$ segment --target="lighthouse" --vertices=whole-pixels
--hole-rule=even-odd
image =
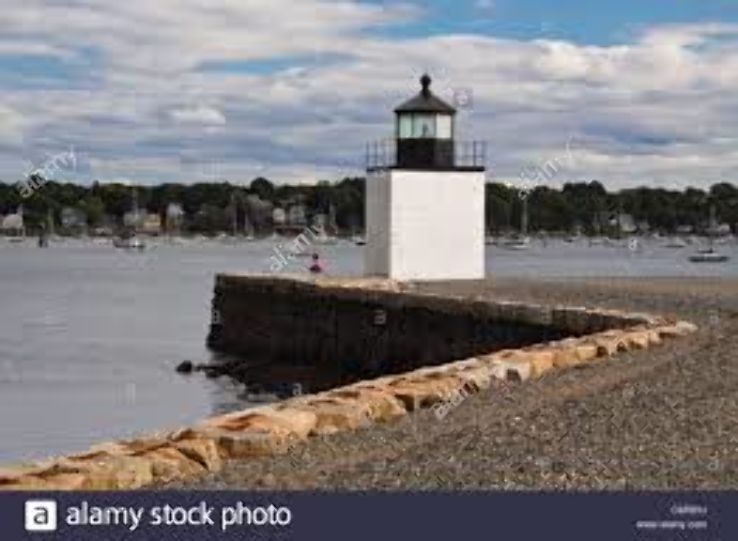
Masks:
[[[480,142],[462,142],[456,139],[456,110],[431,92],[431,77],[426,74],[420,78],[421,88],[418,94],[395,108],[394,140],[367,144],[367,171],[365,213],[366,221],[365,274],[403,280],[483,279],[485,272],[484,252],[485,146]]]

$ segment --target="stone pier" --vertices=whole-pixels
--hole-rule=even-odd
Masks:
[[[315,362],[328,369],[378,372],[379,377],[362,379],[315,394],[296,396],[267,406],[253,407],[204,420],[193,426],[132,439],[101,443],[84,452],[0,469],[0,490],[62,490],[129,489],[193,478],[221,469],[225,461],[285,453],[309,438],[389,422],[423,408],[447,408],[470,395],[492,389],[493,379],[517,384],[555,371],[603,360],[624,351],[645,349],[697,331],[695,324],[646,314],[570,306],[548,306],[510,301],[452,297],[420,293],[412,285],[380,280],[309,279],[288,277],[221,275],[217,276],[209,343],[215,349],[248,355],[258,353],[282,360],[298,354],[302,362]]]

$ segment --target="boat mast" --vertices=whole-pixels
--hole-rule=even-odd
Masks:
[[[236,197],[235,191],[231,193],[232,220],[232,233],[234,237],[237,236],[238,224]]]
[[[54,223],[53,214],[51,209],[48,209],[47,214],[47,235],[52,237],[55,233],[54,228]]]
[[[139,211],[139,207],[137,190],[135,184],[132,187],[132,209],[134,220],[133,228],[134,234],[138,232],[140,218]]]
[[[338,228],[336,218],[336,213],[334,204],[331,202],[329,209],[329,226],[331,230],[331,234],[335,237],[338,233]]]
[[[709,241],[709,245],[711,252],[714,248],[714,238],[716,234],[717,230],[717,226],[716,207],[714,203],[710,207],[710,215],[708,229],[707,233]]]
[[[526,237],[528,230],[528,201],[527,196],[522,198],[522,204],[521,227],[521,235]]]

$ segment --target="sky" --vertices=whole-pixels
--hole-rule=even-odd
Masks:
[[[312,182],[363,174],[365,143],[392,137],[393,108],[419,90],[418,78],[426,71],[433,77],[432,91],[459,108],[456,131],[459,139],[487,141],[488,178],[523,185],[597,179],[611,190],[643,185],[676,188],[738,181],[738,0],[620,0],[614,3],[577,0],[437,0],[420,2],[293,0],[7,0],[0,10],[0,180],[13,183],[33,171],[46,171],[59,180],[143,183],[221,181],[246,184],[259,175],[277,182]]]

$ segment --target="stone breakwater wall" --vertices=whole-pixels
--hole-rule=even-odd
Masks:
[[[64,490],[127,489],[191,478],[219,470],[226,460],[285,453],[309,438],[391,421],[421,408],[431,408],[489,388],[494,379],[518,382],[539,377],[548,372],[605,359],[621,352],[658,346],[662,341],[685,336],[698,330],[693,324],[649,315],[573,307],[544,307],[526,304],[494,302],[491,309],[509,312],[505,317],[526,318],[547,313],[551,323],[577,335],[517,348],[510,348],[463,358],[438,366],[423,367],[401,374],[362,381],[316,394],[296,397],[270,405],[213,417],[188,428],[153,434],[134,439],[101,443],[82,453],[0,470],[0,490]],[[401,293],[405,287],[391,282],[324,280],[312,283],[315,287],[355,289]],[[447,298],[429,297],[431,301],[446,307]],[[480,301],[464,301],[481,308]]]
[[[549,307],[513,302],[497,302],[423,294],[413,291],[412,286],[391,281],[287,278],[283,277],[221,274],[217,276],[212,306],[213,318],[207,344],[214,350],[267,361],[309,364],[332,374],[368,376],[401,372],[424,366],[441,364],[467,357],[647,322],[642,316],[626,317],[621,314],[586,314],[564,307]]]

